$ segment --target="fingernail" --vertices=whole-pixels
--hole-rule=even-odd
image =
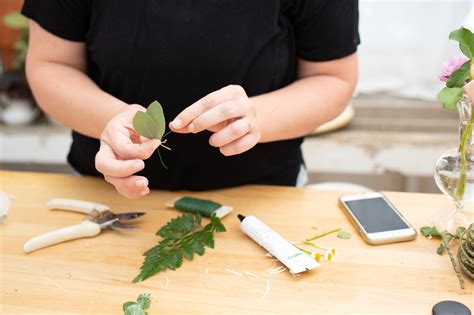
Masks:
[[[140,179],[136,181],[135,184],[138,187],[146,187],[148,184],[146,179]]]
[[[195,130],[195,126],[192,122],[188,127],[188,131],[193,133]]]
[[[172,123],[175,128],[181,128],[182,124],[182,121],[179,119],[174,119]]]
[[[153,144],[153,149],[155,150],[160,146],[161,142],[159,141],[155,141]]]
[[[135,169],[136,169],[138,170],[143,168],[144,167],[144,163],[143,161],[139,161],[134,164]]]
[[[149,193],[149,189],[147,189],[140,192],[141,197],[142,196],[143,196]]]

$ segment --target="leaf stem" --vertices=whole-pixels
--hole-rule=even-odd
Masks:
[[[323,233],[318,234],[312,237],[306,239],[305,241],[307,242],[323,237],[333,233],[338,232],[342,229],[341,228],[337,228]]]

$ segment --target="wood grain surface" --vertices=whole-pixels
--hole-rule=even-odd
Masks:
[[[335,313],[388,314],[431,314],[432,305],[442,300],[457,300],[474,310],[473,281],[467,281],[465,290],[460,289],[447,255],[439,256],[435,252],[439,242],[419,236],[415,241],[387,245],[371,246],[364,243],[338,206],[337,198],[344,192],[326,192],[303,189],[263,186],[249,186],[206,192],[185,194],[212,199],[234,207],[235,211],[222,220],[228,231],[217,235],[215,250],[206,249],[206,255],[185,262],[180,269],[161,273],[138,285],[131,282],[142,262],[142,253],[160,240],[154,234],[157,229],[180,212],[165,207],[165,202],[186,192],[153,191],[150,195],[138,200],[128,200],[118,195],[113,187],[96,178],[36,173],[0,172],[0,189],[12,196],[12,208],[8,218],[0,227],[1,251],[1,314],[121,314],[122,303],[136,298],[140,293],[149,292],[153,298],[149,314],[240,314],[244,313],[325,314]],[[324,261],[321,268],[293,278],[288,272],[272,275],[266,271],[275,264],[260,247],[242,233],[236,217],[237,213],[256,216],[289,240],[298,241],[324,230],[339,227],[352,233],[352,239],[346,240],[331,235],[316,241],[319,246],[337,248],[337,254],[333,262]],[[109,205],[115,212],[134,211],[145,211],[146,215],[138,221],[140,230],[126,233],[106,230],[96,237],[72,241],[27,254],[23,253],[23,244],[30,238],[47,231],[80,222],[84,215],[46,209],[48,199],[57,197],[82,199]],[[415,227],[427,225],[435,211],[448,210],[452,205],[441,195],[397,193],[390,192],[385,194]],[[245,271],[258,277],[250,276]]]

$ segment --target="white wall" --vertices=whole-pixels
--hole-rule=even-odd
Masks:
[[[358,93],[365,93],[388,92],[393,95],[434,100],[437,92],[443,84],[437,79],[443,62],[450,56],[455,56],[461,54],[456,43],[448,39],[449,33],[463,25],[474,31],[474,0],[360,0],[360,32],[362,44],[359,48],[360,60],[360,79],[358,89]]]

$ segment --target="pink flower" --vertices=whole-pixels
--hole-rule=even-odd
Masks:
[[[452,73],[459,69],[465,62],[469,60],[466,56],[462,55],[458,56],[450,59],[443,64],[443,68],[439,76],[439,79],[446,82],[448,80]]]

